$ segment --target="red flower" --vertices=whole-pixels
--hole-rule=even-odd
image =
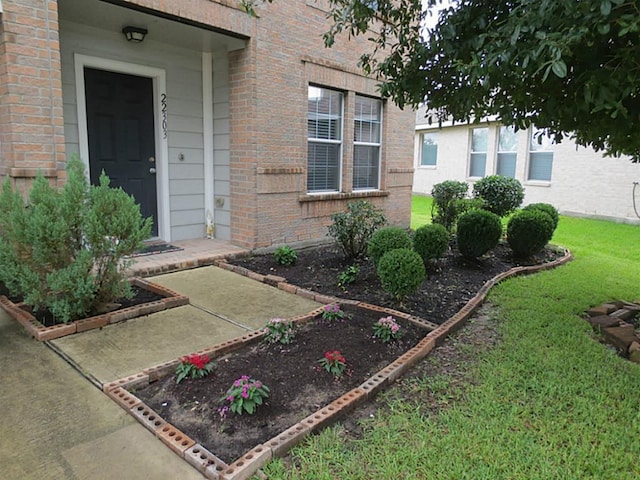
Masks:
[[[324,355],[327,360],[331,363],[339,362],[343,363],[347,363],[345,359],[342,355],[340,351],[336,350],[334,351],[326,351]]]
[[[210,361],[209,357],[205,353],[205,355],[192,354],[185,357],[183,360],[184,363],[188,363],[194,366],[199,370],[202,370]]]

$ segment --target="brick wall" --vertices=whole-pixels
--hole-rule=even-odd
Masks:
[[[65,150],[64,144],[58,27],[57,2],[52,0],[24,0],[20,1],[4,0],[0,27],[0,177],[9,176],[20,189],[26,189],[39,169],[54,181],[64,179]]]

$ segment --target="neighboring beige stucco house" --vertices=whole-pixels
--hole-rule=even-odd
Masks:
[[[77,153],[87,165],[93,182],[102,168],[140,203],[145,214],[155,217],[156,237],[167,241],[204,237],[207,211],[214,217],[216,237],[250,248],[325,238],[332,213],[345,210],[348,201],[365,198],[384,210],[394,224],[409,226],[412,177],[412,146],[413,114],[379,98],[375,80],[365,77],[357,66],[360,54],[371,49],[365,40],[340,37],[333,49],[324,48],[322,35],[329,27],[326,0],[277,1],[258,5],[259,18],[252,18],[240,9],[240,0],[3,0],[0,4],[0,179],[7,178],[25,190],[39,170],[54,184],[64,184],[66,160]],[[134,26],[134,32],[142,42],[128,41],[122,29]]]
[[[638,219],[634,211],[633,200],[633,182],[640,181],[640,164],[631,163],[629,158],[608,158],[590,148],[581,147],[567,139],[556,145],[546,137],[536,138],[536,129],[530,129],[516,132],[494,121],[489,121],[471,125],[444,123],[440,129],[437,124],[429,125],[425,115],[425,109],[416,112],[414,163],[415,170],[413,189],[414,193],[429,194],[434,184],[449,180],[467,181],[471,185],[481,177],[494,174],[500,174],[514,177],[521,182],[525,190],[524,204],[543,202],[552,204],[564,214],[610,219],[635,223]],[[638,208],[640,212],[640,185],[637,190]]]

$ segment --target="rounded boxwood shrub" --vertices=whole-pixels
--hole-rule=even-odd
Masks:
[[[471,210],[460,216],[457,225],[457,240],[458,248],[462,256],[473,259],[479,257],[495,247],[498,243],[502,234],[502,227],[500,219],[497,214],[484,210]]]
[[[408,248],[401,248],[386,252],[380,260],[377,268],[377,272],[382,284],[383,289],[387,292],[393,295],[397,302],[401,302],[406,296],[415,293],[426,277],[426,273],[424,263],[419,254]]]
[[[429,224],[419,227],[415,232],[413,240],[414,250],[422,257],[425,262],[429,260],[442,257],[447,250],[449,243],[449,235],[445,227],[439,224]]]
[[[516,212],[509,221],[507,227],[507,241],[513,252],[515,257],[526,258],[531,256],[541,251],[551,238],[553,234],[553,221],[550,215],[539,209],[530,209]]]
[[[535,203],[527,205],[522,210],[539,210],[544,212],[548,214],[551,218],[553,222],[553,228],[554,232],[557,227],[559,220],[559,213],[557,209],[553,205],[546,203]]]
[[[520,182],[513,178],[500,175],[492,175],[480,179],[474,186],[473,190],[475,198],[480,198],[483,202],[483,209],[487,210],[501,217],[503,217],[514,211],[521,205],[524,198],[524,190]]]
[[[376,265],[377,265],[384,254],[392,250],[402,248],[412,248],[412,242],[411,237],[405,229],[395,226],[383,227],[375,231],[368,243],[367,253]]]

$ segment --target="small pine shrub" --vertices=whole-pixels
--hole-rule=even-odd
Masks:
[[[382,211],[365,200],[358,201],[349,203],[346,212],[337,213],[331,216],[333,223],[328,226],[328,232],[330,236],[336,240],[343,250],[347,259],[354,260],[362,257],[366,253],[368,242],[375,231],[386,224],[387,220]]]
[[[553,222],[553,230],[555,231],[558,225],[559,219],[559,213],[557,209],[553,205],[546,203],[533,203],[535,204],[530,204],[524,207],[523,210],[539,210],[544,212],[548,214],[551,218]]]
[[[460,214],[459,206],[458,202],[466,197],[468,190],[468,184],[463,182],[448,180],[433,186],[431,194],[433,198],[431,213],[433,223],[439,224],[443,225],[448,232],[453,231],[456,220]]]
[[[419,227],[416,231],[413,239],[414,249],[422,258],[425,262],[429,260],[439,258],[443,256],[447,250],[449,245],[449,235],[445,227],[439,224],[430,224]]]
[[[134,199],[119,188],[112,188],[106,175],[101,175],[99,185],[89,185],[81,161],[75,157],[68,162],[66,185],[61,189],[54,189],[42,175],[35,177],[26,206],[18,192],[13,190],[7,180],[0,197],[0,279],[14,295],[19,296],[35,311],[49,310],[58,322],[68,322],[96,312],[102,305],[132,295],[126,272],[131,263],[126,257],[138,249],[151,232],[151,219],[144,220]]]
[[[550,215],[540,209],[530,209],[516,212],[509,221],[507,227],[507,241],[512,250],[515,257],[522,258],[527,258],[541,251],[553,236],[553,220]]]
[[[426,277],[426,273],[424,263],[419,254],[412,250],[407,248],[402,248],[389,251],[383,255],[378,264],[377,272],[382,284],[383,289],[392,295],[397,302],[401,302],[407,296],[417,291],[417,290]]]
[[[384,254],[392,250],[400,248],[412,248],[412,242],[410,234],[405,229],[394,226],[379,228],[372,236],[368,244],[367,252],[376,266]]]
[[[284,266],[289,266],[295,264],[297,260],[297,253],[294,249],[289,246],[285,245],[277,248],[274,252],[274,256],[277,263]]]
[[[472,259],[480,257],[497,245],[502,234],[502,225],[499,217],[495,214],[485,210],[472,210],[462,215],[458,220],[457,227],[457,240],[458,248],[462,256]]]
[[[498,175],[492,175],[480,179],[474,186],[473,190],[475,198],[480,198],[483,202],[483,209],[487,210],[501,217],[503,217],[514,211],[521,205],[524,198],[524,190],[520,182],[516,179],[509,177]]]

